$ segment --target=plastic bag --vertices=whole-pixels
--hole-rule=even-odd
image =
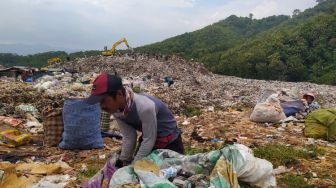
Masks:
[[[115,163],[115,160],[110,159],[100,171],[93,177],[87,182],[83,183],[82,187],[85,188],[108,188],[110,183],[110,181],[113,175],[117,169],[114,165],[113,163]]]
[[[25,144],[29,143],[32,139],[30,135],[21,133],[17,130],[8,130],[0,133],[0,139],[2,143],[0,144],[10,147],[16,147]]]
[[[304,132],[305,136],[314,138],[318,139],[319,138],[334,141],[336,140],[336,109],[319,109],[310,113],[307,117],[305,123],[305,127]]]
[[[59,145],[60,148],[65,149],[88,149],[101,148],[104,146],[101,134],[100,127],[100,108],[99,104],[91,105],[87,104],[83,99],[75,99],[71,100],[66,100],[64,103],[63,112],[63,116],[64,130],[61,143]]]
[[[276,180],[273,174],[273,165],[269,161],[262,159],[257,158],[253,156],[252,150],[245,146],[241,144],[233,144],[235,145],[230,145],[223,148],[221,152],[226,160],[228,160],[230,164],[232,164],[234,169],[237,174],[239,180],[245,182],[261,187],[267,187],[276,186]]]
[[[250,117],[251,121],[263,123],[267,122],[270,123],[274,123],[286,118],[286,117],[281,106],[280,107],[280,102],[275,96],[271,95],[267,100],[267,101],[263,103],[259,103],[255,106],[253,111]]]

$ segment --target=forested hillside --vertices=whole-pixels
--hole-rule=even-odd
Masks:
[[[39,53],[37,54],[24,56],[15,54],[7,53],[0,53],[0,64],[6,66],[4,67],[8,67],[16,65],[28,66],[39,67],[43,67],[48,65],[47,63],[48,59],[49,59],[53,57],[60,57],[64,62],[68,56],[71,60],[72,59],[80,57],[87,57],[100,54],[102,52],[98,51],[88,51],[71,53],[69,54],[63,51],[55,51],[51,52]]]
[[[336,1],[332,0],[322,1],[314,7],[303,12],[295,10],[292,17],[286,16],[274,16],[258,20],[253,18],[251,14],[250,18],[231,16],[224,20],[194,32],[188,33],[154,44],[141,47],[135,50],[141,51],[179,55],[186,58],[192,58],[204,63],[209,69],[217,73],[250,78],[295,81],[308,81],[336,85]]]

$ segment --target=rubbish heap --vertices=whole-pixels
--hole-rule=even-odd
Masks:
[[[286,118],[280,121],[257,123],[250,120],[253,108],[258,103],[262,102],[263,97],[269,91],[288,91],[300,99],[303,93],[312,92],[316,93],[316,100],[325,108],[332,108],[336,106],[336,87],[309,83],[295,83],[275,81],[252,80],[214,74],[205,69],[200,63],[187,61],[177,58],[159,58],[145,55],[131,56],[124,55],[111,57],[99,56],[81,58],[50,67],[65,71],[49,73],[31,83],[13,82],[6,78],[0,81],[0,132],[7,131],[1,135],[0,156],[0,187],[19,187],[23,185],[30,187],[79,187],[84,182],[88,183],[96,177],[111,186],[110,181],[105,180],[101,175],[109,166],[110,174],[123,173],[114,168],[110,160],[120,149],[121,142],[117,139],[103,138],[103,148],[86,150],[63,150],[49,145],[57,146],[58,140],[46,140],[51,131],[47,127],[58,123],[49,123],[57,119],[62,119],[62,109],[64,102],[70,98],[85,98],[90,94],[92,80],[100,73],[105,72],[121,76],[125,85],[132,87],[135,92],[145,92],[156,96],[163,100],[172,110],[183,133],[182,138],[189,155],[181,156],[168,154],[164,151],[160,151],[156,158],[148,158],[159,171],[154,180],[169,171],[178,172],[183,172],[181,165],[175,164],[168,166],[163,166],[156,159],[162,162],[171,158],[175,161],[180,161],[186,159],[195,160],[198,165],[205,156],[230,148],[224,146],[243,144],[245,148],[244,152],[253,157],[252,151],[246,148],[256,148],[271,144],[279,144],[291,149],[302,150],[310,155],[316,153],[315,148],[323,148],[324,154],[317,153],[315,157],[298,159],[281,165],[273,165],[277,170],[271,175],[264,176],[282,180],[281,172],[293,174],[304,178],[309,184],[327,186],[335,184],[336,171],[329,169],[334,169],[336,148],[335,144],[325,140],[304,137],[305,124],[303,119]],[[171,182],[182,187],[189,182],[204,182],[210,187],[211,177],[234,186],[238,180],[243,181],[237,162],[229,161],[230,165],[224,162],[211,163],[211,168],[198,176],[182,177],[176,174]],[[147,165],[135,166],[129,175],[143,180],[137,169]],[[110,131],[118,132],[115,122],[111,120]],[[60,137],[64,129],[59,129],[56,137]],[[216,173],[213,171],[217,163],[220,168]],[[264,186],[251,181],[245,181],[254,185]],[[225,168],[229,175],[222,172],[223,163]],[[116,178],[111,176],[111,182],[117,183]],[[246,173],[253,167],[245,167]],[[283,187],[281,180],[276,186]],[[230,159],[216,158],[222,161]],[[143,183],[148,186],[151,182]]]
[[[326,107],[331,107],[335,104],[336,94],[336,90],[334,86],[321,85],[309,83],[297,83],[274,81],[269,81],[246,79],[228,76],[223,76],[214,74],[205,69],[200,63],[186,61],[181,59],[158,60],[154,58],[150,59],[142,58],[133,59],[127,56],[117,57],[93,56],[93,57],[77,59],[66,63],[64,67],[69,70],[74,66],[83,73],[93,73],[107,72],[111,74],[117,74],[126,79],[137,84],[142,91],[151,93],[159,97],[166,102],[175,113],[181,113],[183,108],[187,106],[191,106],[203,108],[211,106],[225,109],[231,107],[253,107],[265,90],[272,90],[276,91],[287,90],[293,91],[300,95],[313,90],[319,98],[319,102]],[[164,86],[161,80],[167,76],[171,76],[174,80],[174,84],[170,87]],[[156,77],[161,78],[158,84]]]

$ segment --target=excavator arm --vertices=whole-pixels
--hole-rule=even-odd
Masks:
[[[126,43],[124,44],[128,47],[126,48],[130,48],[130,47],[127,40],[125,39],[127,38],[123,38],[121,39],[112,45],[112,46],[111,50],[104,51],[103,50],[102,55],[109,56],[114,55],[115,51],[116,51],[116,47],[122,43]]]

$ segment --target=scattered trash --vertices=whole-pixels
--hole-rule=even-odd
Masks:
[[[294,169],[292,168],[289,169],[284,166],[278,166],[277,168],[273,170],[273,172],[276,176],[277,175],[290,172],[290,171]]]
[[[168,167],[170,168],[162,169],[160,171],[160,177],[164,177],[166,179],[173,178],[171,177],[176,177],[178,170],[179,169],[172,167]]]
[[[115,187],[130,184],[140,184],[144,186],[154,187],[153,186],[175,187],[175,185],[185,187],[191,187],[192,183],[188,180],[181,177],[190,177],[197,174],[210,175],[210,184],[215,187],[239,187],[238,180],[246,182],[256,186],[265,187],[276,186],[276,182],[273,173],[273,167],[271,163],[265,160],[254,157],[251,153],[250,149],[243,145],[237,144],[228,145],[221,149],[212,151],[208,153],[201,153],[189,156],[187,155],[182,155],[170,150],[163,149],[154,151],[143,160],[137,161],[134,165],[134,172],[131,166],[124,167],[116,171],[111,180],[110,186]],[[171,169],[169,174],[166,178],[158,177],[160,168],[164,169]],[[172,167],[181,166],[181,173],[176,173],[175,178],[175,169],[170,168]],[[171,180],[173,177],[172,183],[166,179],[168,176]],[[135,177],[139,177],[140,181],[139,183]]]
[[[80,172],[84,173],[88,171],[88,168],[86,164],[82,164],[81,169],[80,167]]]
[[[52,132],[57,133],[49,127],[60,126],[62,124],[46,126],[48,122],[45,118],[44,110],[48,107],[50,114],[57,108],[62,108],[64,100],[71,98],[84,98],[90,93],[92,80],[101,72],[117,73],[129,82],[124,83],[138,87],[141,91],[157,96],[167,104],[176,116],[178,124],[183,131],[183,141],[189,153],[198,153],[207,151],[222,140],[238,138],[229,143],[240,142],[255,148],[269,142],[276,142],[282,145],[293,147],[320,146],[326,147],[326,155],[319,155],[313,159],[307,159],[300,165],[296,165],[291,173],[303,175],[311,171],[322,175],[321,169],[327,169],[332,165],[328,155],[334,151],[335,144],[327,141],[306,139],[302,133],[306,114],[298,113],[281,121],[280,132],[278,132],[279,122],[267,122],[264,127],[250,121],[246,114],[254,106],[262,91],[268,88],[272,88],[273,92],[269,92],[263,100],[257,101],[262,104],[272,94],[276,93],[281,101],[294,101],[308,90],[315,91],[323,107],[334,107],[336,103],[336,90],[334,86],[319,85],[310,83],[294,83],[274,81],[253,80],[213,74],[206,70],[200,63],[190,63],[178,58],[160,59],[153,60],[150,56],[138,56],[138,60],[123,56],[106,57],[98,56],[75,59],[64,64],[64,69],[55,65],[55,70],[71,70],[71,66],[76,65],[77,72],[68,73],[56,72],[50,68],[49,76],[44,76],[34,80],[33,84],[20,83],[8,78],[1,77],[0,82],[0,115],[7,118],[13,118],[6,122],[0,120],[2,131],[15,128],[22,133],[30,133],[33,139],[30,143],[14,148],[0,146],[0,160],[13,163],[20,163],[24,162],[33,164],[37,163],[53,164],[59,161],[63,161],[74,167],[54,172],[55,175],[68,175],[73,178],[79,173],[82,164],[86,164],[87,168],[91,169],[92,162],[99,166],[103,160],[107,160],[111,153],[116,153],[120,147],[120,141],[104,138],[105,147],[100,149],[83,151],[61,150],[55,147],[44,147],[48,146],[57,146],[60,142],[61,136],[55,136],[48,145],[48,138],[52,138]],[[174,177],[164,178],[162,170],[167,169],[167,173],[193,187],[211,187],[210,175],[217,162],[219,166],[230,170],[230,163],[222,163],[217,156],[215,162],[204,161],[200,160],[198,165],[189,165],[189,169],[179,164],[162,166],[154,163],[161,168],[159,176],[167,182],[167,186],[173,186]],[[11,181],[0,182],[0,187],[16,187],[31,186],[38,183],[46,174],[30,174],[30,171],[13,171],[9,174],[5,169],[1,168],[5,172],[4,178],[11,176]],[[126,168],[135,176],[118,176],[129,185],[143,186],[136,178],[141,177],[147,184],[149,180],[157,180],[155,174],[144,170],[138,171],[140,175],[135,174],[134,168]],[[98,185],[93,187],[108,187],[111,177],[99,171],[95,177],[90,179]],[[218,170],[216,175],[212,176],[213,182],[225,182],[234,185],[235,178],[226,177],[224,171]],[[198,108],[203,112],[200,116],[193,118],[182,116],[183,112],[187,106],[193,106]],[[308,178],[307,183],[317,186],[322,181],[328,185],[334,185],[321,176],[314,178]],[[102,137],[121,138],[117,129],[111,127],[112,132],[100,132]],[[174,84],[170,87],[163,87],[161,78],[169,74],[174,80]],[[17,107],[21,105],[27,105],[35,108],[38,112],[25,111]],[[316,162],[317,158],[321,163],[316,166],[307,166],[308,162]],[[80,179],[74,180],[70,178],[71,186],[77,186]],[[59,118],[58,122],[64,121],[60,114],[49,118]],[[135,177],[133,181],[128,181],[127,177]],[[335,176],[334,170],[330,170],[330,175]],[[203,172],[200,174],[191,175],[198,172]],[[186,155],[179,159],[185,159]],[[116,171],[114,167],[109,169]],[[145,175],[151,175],[147,179]],[[43,127],[38,128],[42,123]],[[210,152],[218,153],[214,150]]]
[[[186,120],[181,124],[184,125],[189,125],[191,123],[187,120]]]
[[[276,131],[283,132],[287,130],[282,127],[280,127],[276,129],[278,130]]]
[[[66,186],[70,181],[71,179],[69,175],[53,175],[51,176],[47,176],[43,178],[37,183],[32,185],[32,188],[39,188],[43,187],[45,188],[49,187],[56,188],[61,188],[66,187]]]
[[[208,107],[208,109],[209,112],[214,112],[215,110],[216,109],[212,106]]]
[[[110,182],[111,178],[117,169],[116,168],[114,165],[114,164],[116,160],[117,156],[114,156],[114,158],[109,159],[106,163],[104,167],[98,172],[97,171],[96,175],[91,178],[88,182],[84,182],[82,183],[82,187],[87,188],[99,188],[97,187],[105,188],[112,187],[108,185],[110,185]]]
[[[7,161],[11,163],[16,163],[16,162],[21,160],[21,158],[15,155],[11,154],[1,154],[0,156],[0,160],[3,161]]]
[[[266,135],[266,140],[271,141],[274,139],[273,135]]]
[[[15,127],[19,125],[23,122],[21,119],[14,118],[2,116],[0,116],[0,122],[3,122],[12,126]]]
[[[211,142],[216,143],[221,142],[221,140],[217,138],[215,138],[211,140]]]
[[[299,120],[292,116],[290,116],[282,120],[279,121],[282,123],[295,122],[301,122]]]
[[[10,147],[15,147],[29,143],[32,139],[30,135],[21,133],[17,130],[6,130],[8,131],[4,131],[0,132],[0,145],[4,145]]]
[[[106,158],[106,157],[105,153],[104,155],[99,155],[99,159],[101,159],[101,160]]]
[[[37,117],[38,115],[38,111],[34,106],[30,105],[23,105],[23,104],[18,106],[17,105],[16,110],[23,111],[21,112],[26,113],[28,112],[32,114],[33,114],[33,116]]]

